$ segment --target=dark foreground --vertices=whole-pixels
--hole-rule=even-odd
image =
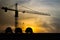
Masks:
[[[0,36],[0,40],[28,40],[26,39],[30,40],[34,40],[47,39],[51,39],[52,40],[53,37],[54,39],[57,38],[55,39],[60,38],[59,34],[58,34],[54,33],[56,34],[52,33],[54,34],[50,33],[44,33],[46,34],[42,33],[41,34],[39,33],[35,34],[37,33],[33,34],[23,34],[25,33],[19,34],[5,34],[1,33]],[[42,37],[43,37],[43,38],[42,39]]]

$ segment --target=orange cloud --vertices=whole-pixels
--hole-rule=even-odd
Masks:
[[[24,34],[26,29],[26,28],[31,27],[34,33],[45,33],[49,32],[47,29],[41,26],[37,26],[39,25],[36,23],[35,24],[36,19],[28,19],[26,20],[20,20],[18,25],[19,25],[20,28],[22,28]],[[21,22],[21,26],[20,24]]]

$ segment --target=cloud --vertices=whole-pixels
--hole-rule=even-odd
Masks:
[[[55,28],[56,26],[56,32],[59,33],[60,33],[59,29],[60,31],[60,18],[53,17],[53,23]]]
[[[52,22],[53,23],[49,24],[47,22],[43,22],[43,27],[46,27],[44,26],[48,27],[55,27],[55,29],[56,27],[55,32],[59,33],[57,32],[60,32],[59,30],[60,28],[60,24],[59,26],[60,22],[59,24],[60,20],[60,0],[31,0],[30,5],[30,6],[34,6],[32,8],[36,7],[34,8],[39,11],[39,10],[42,12],[46,12],[51,14],[51,16],[52,20],[48,22]],[[45,9],[45,10],[44,11],[44,9]],[[41,10],[42,10],[43,11],[41,11]],[[53,28],[51,28],[51,29],[52,29]]]
[[[41,12],[46,12],[52,14],[53,16],[58,16],[56,14],[60,15],[59,13],[60,13],[59,9],[60,10],[60,1],[59,0],[32,0],[30,2],[28,5],[29,8],[33,9],[33,10],[41,11]],[[59,12],[59,13],[58,12]]]
[[[0,21],[0,25],[7,25],[5,24],[10,25],[14,25],[14,12],[10,11],[6,12],[3,12],[5,11],[1,9],[2,5],[3,6],[5,7],[6,5],[9,9],[10,8],[14,7],[15,3],[19,2],[17,3],[22,4],[24,4],[29,2],[31,0],[0,0]]]
[[[36,10],[42,12],[46,12],[52,15],[51,18],[53,20],[49,21],[48,19],[42,22],[42,26],[47,28],[51,30],[52,32],[52,30],[55,31],[56,30],[56,32],[60,32],[59,30],[60,26],[59,23],[60,25],[59,21],[60,23],[60,17],[59,19],[60,15],[60,0],[7,0],[3,1],[5,0],[0,0],[0,8],[3,6],[8,6],[9,8],[13,7],[16,2],[18,2],[20,7],[21,4],[26,4],[23,6],[26,6],[34,10]],[[6,14],[1,8],[0,11],[0,25],[14,25],[14,12],[8,11]],[[37,18],[39,19],[41,18],[37,15],[32,14],[34,15],[26,14],[22,15],[24,14],[22,14],[19,14],[19,20],[22,19],[20,20],[32,18]],[[52,23],[49,24],[47,21],[47,20]],[[56,26],[56,29],[53,29],[55,28]],[[11,5],[13,6],[10,6]],[[12,13],[13,13],[13,14],[12,15]],[[24,18],[23,19],[23,17],[24,17]],[[40,18],[38,18],[38,17],[39,17]],[[54,17],[56,18],[53,18]],[[49,17],[49,19],[50,19],[50,18]],[[43,18],[43,20],[44,20],[44,19]],[[40,21],[39,22],[40,24]],[[45,23],[45,21],[46,21],[46,22]]]

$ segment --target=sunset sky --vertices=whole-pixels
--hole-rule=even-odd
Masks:
[[[7,11],[7,12],[4,12],[4,10],[1,9],[2,6],[4,6],[4,7],[12,8],[12,9],[15,9],[15,3],[18,3],[18,10],[28,10],[31,11],[31,9],[38,12],[47,13],[50,14],[51,16],[46,16],[46,15],[38,15],[38,14],[33,14],[34,13],[30,14],[30,13],[26,13],[24,14],[22,12],[19,12],[19,19],[18,19],[18,22],[19,22],[18,27],[22,28],[23,32],[26,30],[26,28],[31,27],[33,30],[34,33],[60,33],[59,29],[60,30],[60,0],[0,0],[0,32],[4,31],[7,27],[11,27],[13,31],[14,30],[14,22],[15,20],[14,20],[14,15],[15,15],[14,11]],[[27,8],[24,8],[24,7],[27,7]],[[26,9],[29,8],[29,9]],[[25,6],[23,7],[23,6]],[[24,24],[23,24],[24,23]]]

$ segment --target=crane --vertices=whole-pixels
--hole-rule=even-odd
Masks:
[[[18,12],[27,13],[37,14],[41,15],[45,15],[50,16],[50,14],[47,14],[35,11],[23,10],[18,10],[17,7],[18,3],[15,4],[15,9],[11,9],[6,7],[2,7],[3,11],[4,9],[6,13],[8,10],[13,11],[15,11],[15,28],[19,27],[18,26]]]

